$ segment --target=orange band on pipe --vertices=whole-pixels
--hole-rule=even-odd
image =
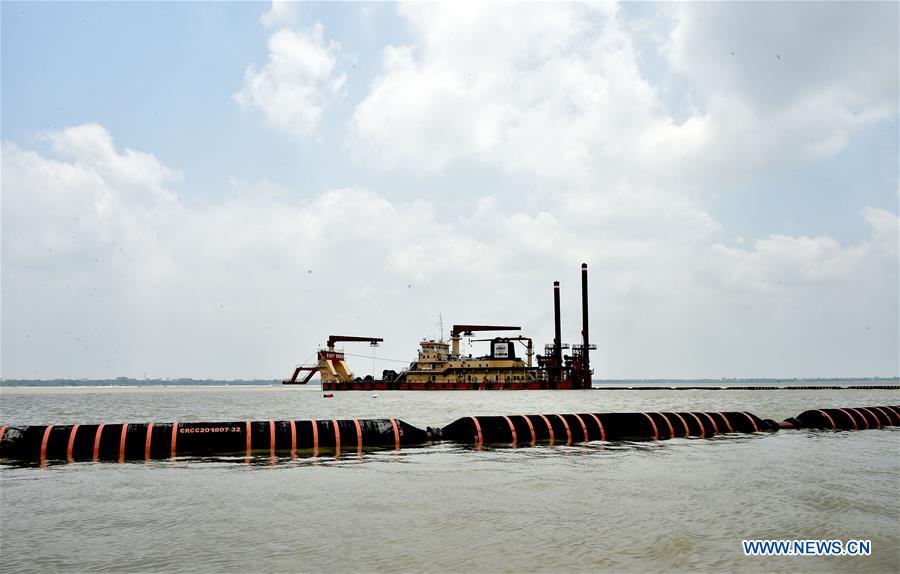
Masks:
[[[896,409],[895,411],[895,407],[889,406],[884,406],[883,409],[884,409],[892,415],[894,416],[890,418],[892,426],[896,424],[893,417],[897,417],[898,422],[900,422],[900,413],[899,415]]]
[[[46,451],[50,433],[54,425],[50,425],[46,427],[43,436],[40,451],[40,459],[42,465],[46,462]]]
[[[527,415],[522,415],[523,417],[526,421],[528,425],[531,435],[531,442],[533,445],[536,441],[536,436],[534,428],[529,416]]]
[[[269,420],[270,442],[270,456],[275,456],[275,446],[276,448],[275,439],[275,424],[273,420]]]
[[[685,431],[684,437],[686,437],[690,435],[689,427],[688,426],[686,422],[680,414],[676,412],[671,413],[674,414],[679,419],[683,426]]]
[[[556,416],[563,422],[566,431],[567,437],[567,444],[571,444],[572,442],[572,436],[569,425],[565,419],[562,415],[557,414]]]
[[[100,442],[104,426],[104,424],[100,424],[96,430],[93,451],[93,461],[96,462],[99,457],[99,452]]]
[[[291,438],[291,457],[295,456],[296,452],[296,426],[294,420],[290,420]]]
[[[822,414],[828,421],[832,426],[832,430],[836,430],[836,425],[833,419],[832,418],[826,411],[822,410],[818,410],[815,412],[818,412]]]
[[[875,419],[877,428],[881,428],[883,426],[880,419],[871,409],[871,407],[858,407],[862,410],[870,414]]]
[[[708,418],[713,427],[713,435],[718,434],[719,431],[714,419],[707,413],[705,412],[700,413],[704,415]]]
[[[332,419],[333,426],[335,438],[335,450],[336,456],[340,454],[341,440],[341,436],[339,427],[337,419]]]
[[[313,438],[313,444],[314,456],[318,456],[318,434],[317,421],[312,419],[311,423]]]
[[[891,416],[887,413],[880,407],[871,407],[882,413],[886,418],[888,422],[887,421],[888,426],[893,425],[893,420]],[[0,437],[2,437],[2,433],[0,433]]]
[[[649,414],[645,413],[640,413],[642,414],[649,420],[653,430],[654,436],[653,435],[654,440],[658,440],[658,430],[656,425],[652,418]]]
[[[875,419],[877,427],[880,428],[883,426],[878,416],[867,407],[858,407],[862,410],[870,414]]]
[[[728,432],[730,433],[734,432],[727,417],[724,413],[720,412],[717,413],[722,417],[722,418],[725,422],[726,427],[728,428]],[[756,426],[754,422],[754,427],[757,427]]]
[[[552,426],[550,422],[545,415],[539,415],[544,421],[548,429],[549,433],[549,440],[551,447],[554,443],[554,434]]]
[[[251,421],[247,420],[245,422],[245,444],[246,456],[249,457],[252,451],[252,428]]]
[[[874,407],[859,407],[870,414],[871,414],[876,421],[877,424],[879,428],[883,426],[880,418],[874,411],[873,413]]]
[[[854,430],[858,430],[859,428],[854,417],[850,413],[843,409],[839,408],[835,410],[838,410],[845,414],[850,420],[853,424],[853,426]]]
[[[67,459],[70,463],[74,462],[73,453],[74,442],[77,431],[80,425],[75,423],[70,431],[67,447]],[[2,437],[2,433],[0,433],[0,437]]]
[[[583,441],[581,442],[585,442],[589,441],[588,431],[583,419],[577,414],[573,413],[573,417],[574,415],[581,425],[583,432]]]
[[[503,418],[505,419],[509,426],[511,433],[512,445],[515,446],[517,442],[517,436],[515,428],[512,422],[509,417],[504,415]]]
[[[356,429],[357,437],[357,442],[358,452],[361,453],[363,445],[362,442],[363,439],[362,434],[361,427],[357,419],[353,419],[354,424]]]
[[[695,413],[691,412],[686,413],[690,415],[693,417],[700,427],[701,437],[705,437],[706,433],[705,432],[705,428],[702,422],[698,416]]]
[[[760,432],[760,431],[755,421],[752,416],[748,413],[746,412],[742,412],[750,421],[754,429],[754,432]]]
[[[887,417],[888,421],[888,425],[894,425],[894,416],[893,418],[894,411],[880,407],[874,407],[877,409],[885,416]]]
[[[862,430],[867,430],[869,427],[868,421],[864,415],[857,410],[853,408],[848,407],[846,410],[851,412],[851,413],[856,415],[859,416],[865,426],[866,427]]]
[[[861,413],[867,422],[868,424],[868,418],[865,418],[865,413],[869,413],[871,416],[871,412],[866,410],[864,407],[854,407],[854,411]],[[879,426],[877,417],[875,417],[876,423],[876,428]]]
[[[177,434],[179,423],[174,421],[172,428],[171,443],[170,453],[172,458],[175,458],[177,454]]]
[[[128,424],[123,423],[121,428],[120,439],[119,463],[123,463],[125,459],[125,451],[127,430]]]
[[[5,433],[6,427],[4,426],[0,426],[0,441],[2,441],[2,439]]]
[[[853,411],[854,413],[858,414],[865,424],[867,429],[871,428],[868,420],[863,413],[862,414],[858,408],[850,408],[849,410]]]
[[[483,437],[481,429],[480,424],[476,417],[471,417],[471,419],[474,423],[476,431],[476,444],[482,444],[483,440]]]
[[[663,417],[667,425],[670,432],[669,438],[673,438],[674,436],[674,429],[665,413],[661,412],[657,413],[656,413]]]
[[[151,456],[151,448],[152,440],[153,424],[152,422],[148,424],[146,439],[145,444],[145,460],[149,460]]]
[[[590,416],[592,416],[596,422],[600,431],[600,440],[605,441],[605,430],[602,424],[602,423],[597,415],[593,413],[590,413]]]
[[[887,406],[884,408],[887,408],[891,410],[891,412],[892,412],[899,417],[900,417],[900,409],[894,406]]]
[[[395,439],[395,448],[399,450],[400,448],[400,438],[398,426],[396,422],[393,418],[390,418],[390,422],[391,422]],[[479,441],[480,443],[481,434],[480,427],[477,420],[473,418],[475,421],[476,428],[478,428]]]

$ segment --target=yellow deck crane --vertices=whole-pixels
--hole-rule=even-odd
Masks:
[[[297,366],[291,378],[282,381],[283,384],[307,384],[317,371],[320,375],[322,383],[344,382],[353,380],[353,376],[346,363],[343,351],[335,351],[335,343],[342,342],[369,342],[371,346],[377,347],[383,338],[334,335],[330,335],[325,349],[320,349],[317,354],[318,362],[316,366]],[[302,380],[296,380],[301,372],[308,372]]]

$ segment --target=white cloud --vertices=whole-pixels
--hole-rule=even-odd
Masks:
[[[80,262],[115,256],[114,248],[120,239],[143,242],[153,242],[135,223],[136,217],[163,222],[166,215],[178,209],[175,195],[167,186],[181,177],[152,155],[129,149],[116,151],[109,133],[98,124],[86,124],[45,135],[56,154],[71,161],[47,159],[32,151],[24,151],[9,143],[3,143],[3,207],[4,263],[31,265]]]
[[[873,250],[884,254],[895,259],[900,255],[900,231],[898,231],[898,217],[892,213],[887,211],[870,207],[864,210],[863,215],[872,230],[872,240],[871,245]]]
[[[222,377],[281,376],[335,331],[385,337],[384,357],[412,359],[417,336],[436,336],[435,318],[440,311],[448,322],[518,322],[540,342],[552,332],[550,281],[563,280],[565,339],[578,335],[578,263],[588,261],[592,272],[592,330],[600,347],[595,364],[598,377],[873,375],[897,372],[897,215],[869,208],[862,215],[872,228],[868,240],[845,246],[830,237],[773,236],[738,250],[721,245],[721,228],[697,202],[651,187],[615,190],[603,196],[572,195],[534,209],[516,209],[492,195],[479,198],[466,213],[449,216],[435,199],[397,202],[365,188],[331,189],[304,200],[272,186],[240,184],[228,200],[205,206],[184,206],[170,188],[176,174],[148,153],[117,149],[103,127],[84,126],[47,134],[57,158],[5,143],[2,154],[3,376],[171,376]],[[368,370],[372,363],[361,359],[355,368]]]
[[[642,181],[653,180],[704,143],[707,137],[702,116],[678,123],[665,113],[653,87],[641,77],[630,36],[624,31],[615,5],[556,4],[552,5],[523,4],[511,12],[506,4],[401,4],[400,12],[410,25],[416,45],[385,47],[381,70],[368,96],[358,105],[350,125],[354,143],[367,157],[384,166],[400,166],[431,172],[441,170],[457,161],[487,162],[512,172],[532,174],[565,185],[583,185],[609,174],[628,174]],[[658,169],[654,174],[640,168],[649,161]]]
[[[260,71],[250,65],[245,72],[245,85],[234,97],[242,106],[260,111],[269,125],[298,137],[307,137],[315,131],[330,100],[343,92],[346,76],[334,73],[340,45],[333,41],[325,42],[323,25],[316,23],[310,31],[298,31],[286,28],[279,29],[270,36],[268,43],[269,61]]]
[[[402,4],[398,10],[410,28],[412,43],[385,47],[381,70],[351,119],[352,149],[378,166],[436,173],[466,162],[481,162],[509,172],[539,177],[539,187],[589,189],[599,194],[623,184],[639,189],[647,185],[715,194],[724,183],[753,177],[763,172],[832,156],[843,148],[854,130],[897,116],[897,5],[730,3],[689,3],[663,7],[648,21],[628,22],[615,4],[526,4],[510,8],[500,3],[464,4]],[[653,78],[640,65],[654,49],[662,54]]]
[[[300,2],[293,0],[273,0],[269,10],[261,16],[260,21],[265,27],[272,28],[296,25],[299,20]]]
[[[860,113],[866,111],[882,111],[893,113],[896,106],[898,83],[898,38],[896,24],[900,12],[894,3],[854,3],[684,3],[670,6],[670,15],[674,26],[662,52],[676,71],[690,77],[692,89],[702,98],[717,94],[743,94],[762,110],[778,110],[801,103],[824,92],[834,99],[833,105]]]
[[[169,169],[152,155],[126,148],[120,155],[115,149],[112,138],[106,129],[97,124],[86,124],[56,132],[47,133],[45,137],[51,142],[53,150],[62,157],[76,160],[80,164],[92,169],[109,187],[125,191],[132,198],[139,198],[142,203],[166,203],[174,200],[176,196],[166,187],[169,183],[180,178],[179,174]]]
[[[702,153],[706,160],[730,170],[754,171],[806,159],[829,157],[842,149],[853,130],[897,115],[898,90],[898,5],[893,3],[681,3],[668,6],[672,24],[671,32],[660,48],[673,73],[688,80],[695,106],[705,111],[711,135]]]

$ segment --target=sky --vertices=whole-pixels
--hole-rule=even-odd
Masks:
[[[517,324],[541,348],[553,338],[552,281],[561,281],[563,341],[580,338],[580,263],[589,264],[594,378],[843,377],[896,376],[900,371],[900,265],[898,261],[898,68],[898,3],[412,3],[2,2],[2,10],[0,233],[0,376],[7,378],[282,378],[313,355],[330,334],[383,337],[381,348],[347,344],[351,367],[360,375],[412,361],[421,338],[445,337],[453,323]],[[477,341],[466,352],[486,353]]]

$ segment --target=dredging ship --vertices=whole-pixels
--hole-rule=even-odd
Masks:
[[[520,326],[464,324],[453,325],[449,342],[442,340],[421,340],[417,359],[402,371],[384,370],[379,380],[373,376],[355,377],[346,364],[344,352],[335,348],[338,342],[367,342],[376,346],[384,339],[373,337],[330,335],[325,348],[317,351],[317,365],[296,367],[291,378],[282,383],[301,385],[309,382],[317,372],[320,376],[323,390],[516,390],[543,389],[591,389],[591,373],[589,351],[597,348],[589,342],[587,264],[581,264],[582,306],[582,342],[569,346],[561,341],[560,294],[559,281],[554,281],[554,314],[555,334],[553,343],[545,345],[544,353],[535,356],[532,338],[519,335],[474,340],[490,342],[489,353],[483,356],[462,355],[460,351],[461,337],[472,337],[476,332],[521,331]],[[525,346],[525,361],[516,355],[516,344]],[[571,350],[571,354],[564,354],[563,350]]]

